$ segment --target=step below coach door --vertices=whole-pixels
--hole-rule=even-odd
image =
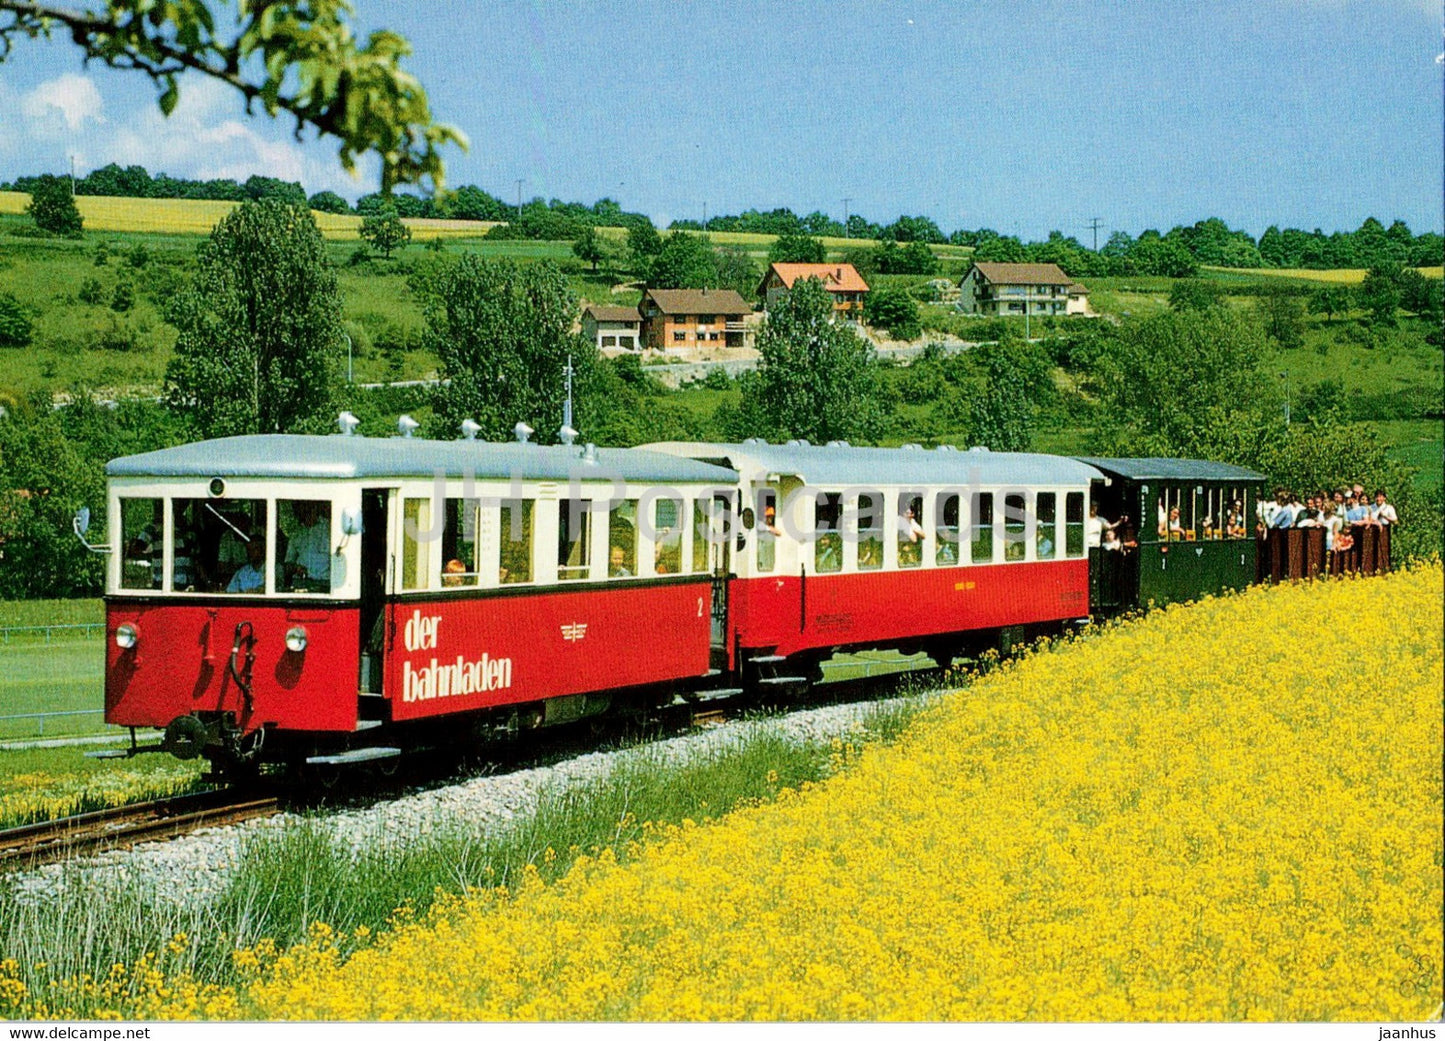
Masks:
[[[388,490],[364,489],[362,495],[363,528],[361,550],[360,631],[360,671],[358,688],[361,693],[380,693],[382,682],[382,657],[384,638],[384,616],[388,534],[387,515]]]

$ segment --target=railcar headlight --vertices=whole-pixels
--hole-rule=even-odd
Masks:
[[[114,639],[117,646],[125,651],[134,648],[138,640],[138,630],[135,625],[127,623],[119,626],[116,630]]]
[[[288,650],[298,653],[302,652],[307,648],[308,634],[304,626],[294,626],[287,631],[285,640]]]

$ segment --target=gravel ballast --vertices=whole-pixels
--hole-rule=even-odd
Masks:
[[[7,883],[24,899],[40,902],[71,887],[138,886],[153,893],[156,900],[181,904],[210,899],[222,893],[249,840],[303,823],[328,829],[333,837],[356,852],[382,845],[398,845],[460,824],[479,834],[494,835],[534,812],[543,793],[561,791],[603,779],[619,764],[640,758],[668,765],[711,754],[763,732],[801,743],[825,742],[853,731],[877,702],[864,702],[803,710],[772,718],[731,721],[675,737],[624,749],[586,753],[551,764],[478,777],[410,793],[360,808],[340,809],[303,818],[291,813],[202,830],[162,843],[152,843],[12,874]]]

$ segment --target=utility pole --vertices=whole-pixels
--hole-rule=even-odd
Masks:
[[[707,231],[707,223],[708,219],[707,214],[708,204],[704,200],[702,210],[702,230]]]
[[[520,223],[522,211],[522,197],[521,190],[524,179],[516,178],[517,198],[517,219]]]
[[[1097,253],[1098,249],[1097,239],[1097,235],[1101,222],[1100,218],[1095,217],[1090,219],[1090,226],[1093,232],[1093,251]]]
[[[845,209],[844,232],[844,237],[851,237],[848,232],[848,228],[850,217],[850,212],[849,208],[852,198],[846,196],[842,201]]]
[[[75,157],[72,153],[69,157],[70,165],[70,193],[73,200],[75,197]]]

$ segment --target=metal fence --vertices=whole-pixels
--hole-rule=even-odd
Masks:
[[[93,709],[28,713],[0,715],[0,740],[11,741],[17,740],[42,739],[46,738],[46,720],[64,717],[92,716],[103,717],[103,708],[98,707]],[[6,724],[21,720],[36,720],[38,724],[33,732],[19,733],[10,733]],[[95,730],[78,731],[68,730],[56,736],[70,737],[102,732],[100,727]]]

